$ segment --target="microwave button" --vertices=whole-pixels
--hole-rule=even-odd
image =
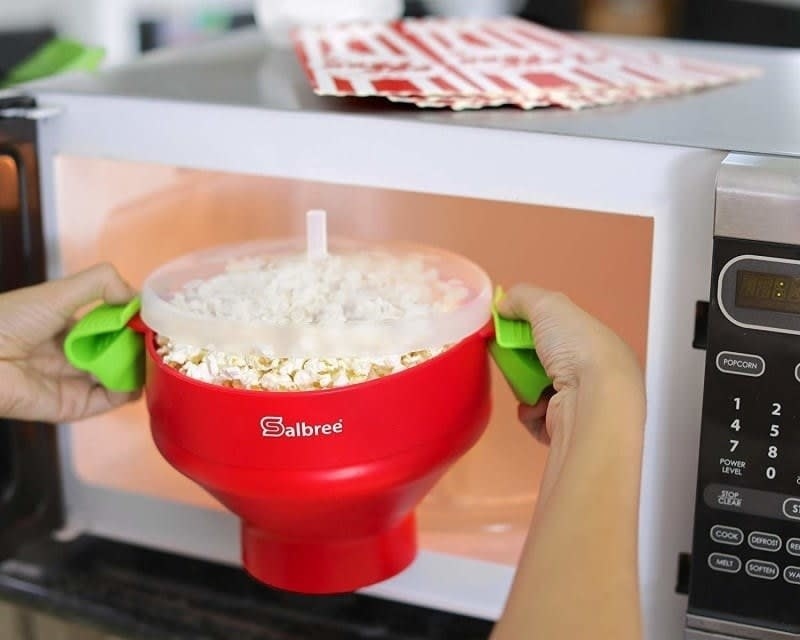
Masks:
[[[790,538],[786,543],[786,551],[790,554],[796,556],[800,556],[800,538]]]
[[[755,578],[770,580],[774,580],[780,575],[780,571],[778,565],[772,562],[754,559],[750,559],[745,566],[745,570],[748,575]]]
[[[784,581],[794,584],[800,584],[800,567],[794,566],[786,566],[783,572]]]
[[[758,377],[764,374],[765,368],[765,361],[761,356],[728,351],[721,351],[716,358],[716,366],[721,372],[726,373],[754,377]]]
[[[783,502],[782,509],[784,515],[788,518],[796,520],[800,520],[800,499],[796,498],[788,498]]]
[[[741,545],[744,540],[744,535],[741,529],[735,527],[720,525],[716,525],[711,528],[710,535],[712,541],[722,544],[736,546]],[[800,544],[800,539],[797,540]]]
[[[729,573],[736,573],[740,571],[741,567],[741,560],[737,557],[732,555],[720,553],[713,553],[709,555],[708,560],[709,567],[713,570]]]
[[[753,531],[748,536],[748,543],[750,547],[754,549],[774,552],[780,550],[782,543],[781,538],[774,534],[757,531]]]

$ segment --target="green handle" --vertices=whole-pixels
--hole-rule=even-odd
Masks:
[[[140,389],[144,382],[144,340],[141,334],[128,327],[128,323],[140,310],[140,301],[138,297],[123,305],[101,304],[83,317],[69,332],[64,343],[64,352],[68,360],[75,368],[90,373],[107,389],[117,392],[131,392]]]
[[[78,42],[62,38],[57,38],[48,42],[9,72],[0,84],[0,87],[12,86],[69,71],[96,71],[106,54],[102,48],[85,46]]]
[[[504,318],[497,312],[496,304],[502,296],[502,290],[498,287],[492,309],[495,333],[495,337],[489,345],[490,354],[517,398],[520,402],[530,405],[536,404],[545,390],[552,385],[552,380],[547,374],[537,355],[530,325],[522,320]]]
[[[552,381],[547,375],[534,350],[514,349],[508,349],[501,346],[493,339],[489,346],[490,354],[517,398],[521,403],[532,405],[536,404],[545,390],[552,385]]]

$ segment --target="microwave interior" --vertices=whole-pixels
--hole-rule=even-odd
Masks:
[[[460,253],[479,264],[495,283],[507,288],[520,281],[562,291],[620,334],[645,363],[647,339],[653,233],[652,217],[348,185],[75,156],[59,156],[55,162],[55,191],[48,250],[51,274],[68,275],[100,261],[110,261],[132,285],[139,288],[151,271],[178,256],[213,245],[303,234],[307,209],[326,209],[329,234],[375,241],[407,241],[438,246]],[[170,466],[160,455],[151,439],[144,399],[106,415],[59,427],[68,522],[61,536],[86,531],[231,563],[239,563],[238,520],[203,490]],[[417,509],[420,550],[511,568],[516,563],[527,532],[547,454],[516,420],[517,403],[498,371],[493,367],[491,421],[482,439],[450,469]]]

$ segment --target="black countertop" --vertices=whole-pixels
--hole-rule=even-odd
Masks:
[[[492,626],[490,622],[354,594],[331,596],[303,596],[273,590],[253,581],[242,570],[85,536],[69,543],[42,541],[26,546],[16,556],[0,563],[0,598],[69,620],[81,622],[124,637],[163,640],[293,640],[303,639],[476,640],[488,639]]]

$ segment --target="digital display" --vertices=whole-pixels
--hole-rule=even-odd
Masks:
[[[742,270],[737,273],[736,294],[735,303],[738,307],[767,310],[787,313],[800,314],[800,277],[785,276],[780,274]]]

